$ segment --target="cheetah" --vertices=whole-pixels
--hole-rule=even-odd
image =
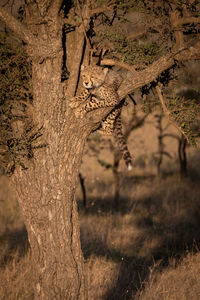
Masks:
[[[100,133],[105,134],[112,134],[117,145],[127,166],[128,170],[132,170],[132,158],[123,135],[122,128],[121,118],[120,114],[123,103],[121,102],[117,91],[122,82],[122,77],[118,73],[107,68],[102,68],[98,66],[90,65],[88,66],[81,66],[81,74],[83,81],[83,85],[85,89],[77,96],[72,98],[70,102],[70,107],[75,109],[75,114],[77,118],[82,118],[86,113],[94,110],[95,109],[106,107],[114,107],[110,113],[105,117],[99,127]]]

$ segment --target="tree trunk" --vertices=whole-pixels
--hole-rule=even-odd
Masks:
[[[61,73],[62,54],[54,58],[48,59],[41,63],[33,62],[33,70],[34,118],[38,127],[43,126],[43,139],[48,146],[37,150],[34,159],[29,161],[28,169],[23,171],[18,169],[13,178],[19,198],[19,202],[24,218],[32,251],[33,259],[37,274],[35,299],[86,299],[85,292],[85,286],[83,270],[83,260],[80,243],[79,223],[78,219],[76,202],[74,196],[85,139],[87,135],[82,128],[78,126],[69,112],[66,115],[64,95],[60,77]]]
[[[85,140],[96,124],[105,117],[112,108],[105,108],[89,113],[81,120],[76,119],[73,111],[66,106],[69,100],[75,93],[84,43],[84,36],[80,26],[75,32],[76,49],[73,49],[73,68],[70,72],[70,77],[67,82],[61,83],[61,78],[63,61],[62,40],[62,24],[57,12],[62,0],[53,0],[49,9],[48,2],[43,2],[27,1],[26,12],[27,27],[20,23],[0,7],[0,16],[4,21],[9,20],[9,26],[27,42],[27,50],[32,62],[33,115],[34,125],[42,130],[42,136],[39,142],[48,146],[34,150],[34,158],[26,162],[27,170],[22,170],[19,166],[13,175],[12,180],[17,191],[20,206],[24,219],[32,252],[36,280],[35,287],[35,299],[49,300],[54,299],[87,299],[87,287],[85,281],[83,259],[80,242],[80,232],[75,193]],[[41,15],[46,15],[42,20]]]
[[[12,178],[12,180],[17,191],[20,206],[24,219],[32,252],[36,280],[35,287],[35,299],[47,300],[52,299],[87,299],[87,289],[84,276],[83,259],[80,242],[80,233],[75,194],[79,171],[85,140],[93,125],[86,119],[79,122],[75,117],[73,111],[67,108],[68,98],[74,96],[84,40],[81,28],[76,31],[77,49],[73,50],[74,68],[67,85],[60,82],[61,78],[63,62],[62,27],[62,20],[58,13],[62,2],[61,0],[35,2],[26,0],[26,23],[22,24],[0,7],[0,16],[27,44],[27,50],[32,62],[33,116],[34,126],[42,131],[42,136],[38,142],[47,146],[34,150],[34,158],[26,162],[27,170],[22,170],[19,166]],[[81,34],[80,40],[78,35]]]

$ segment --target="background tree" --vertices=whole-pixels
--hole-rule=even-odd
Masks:
[[[156,127],[158,131],[158,151],[152,154],[155,160],[157,168],[157,174],[160,176],[162,173],[161,166],[163,162],[165,156],[166,156],[171,159],[173,158],[170,153],[167,150],[166,152],[164,140],[167,137],[173,138],[177,140],[178,142],[178,157],[179,161],[180,177],[183,178],[187,177],[187,158],[186,151],[187,141],[185,137],[182,133],[178,132],[178,134],[175,134],[167,132],[170,124],[169,121],[164,127],[163,122],[163,116],[164,118],[163,112],[160,114],[156,114],[155,117],[157,121]]]
[[[79,224],[75,197],[75,193],[84,145],[89,134],[109,112],[113,108],[104,108],[88,113],[84,119],[77,120],[73,112],[68,106],[68,102],[79,90],[79,75],[81,62],[97,62],[102,56],[101,65],[115,66],[129,71],[124,75],[125,79],[119,90],[120,100],[137,89],[160,82],[165,83],[166,75],[163,71],[176,67],[180,62],[200,58],[200,43],[196,37],[189,39],[185,38],[184,32],[190,32],[187,26],[192,24],[194,29],[200,22],[197,12],[199,8],[195,1],[139,1],[68,1],[58,0],[50,1],[42,0],[38,1],[26,0],[23,8],[24,16],[22,21],[16,19],[1,6],[0,11],[0,19],[22,39],[26,46],[26,50],[32,64],[31,76],[33,100],[31,104],[33,132],[30,139],[24,138],[26,146],[18,147],[22,142],[18,140],[11,144],[6,144],[6,150],[11,154],[9,163],[14,174],[11,178],[19,197],[19,202],[24,218],[32,251],[36,274],[35,299],[86,299],[87,295],[79,233]],[[123,29],[122,23],[128,22],[129,13],[135,9],[140,20],[141,30],[137,35],[133,27]],[[33,141],[37,143],[38,147],[34,148]],[[149,42],[148,38],[153,38],[154,42]],[[21,160],[21,151],[25,151]],[[176,122],[183,122],[177,117]],[[131,18],[137,17],[132,14]],[[161,103],[163,98],[159,97]]]

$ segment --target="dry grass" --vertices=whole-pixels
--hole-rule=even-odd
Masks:
[[[0,268],[0,300],[30,300],[34,298],[33,289],[33,279],[34,281],[32,270],[32,265],[31,260],[30,253],[28,253],[23,257],[20,258],[20,255],[17,250],[16,252],[12,254],[12,257],[9,262],[5,266]]]
[[[92,300],[96,300],[105,299],[106,293],[109,289],[113,289],[115,286],[117,282],[119,270],[119,264],[115,262],[109,260],[104,257],[98,257],[93,255],[87,260],[86,264],[86,268],[88,276],[88,299]]]
[[[107,182],[99,180],[92,182],[87,190],[88,201],[86,211],[82,210],[80,202],[81,234],[83,252],[86,260],[86,271],[88,279],[88,299],[105,300],[129,299],[148,300],[200,299],[200,284],[198,279],[200,272],[200,254],[192,254],[195,249],[197,253],[200,242],[200,204],[199,199],[200,191],[198,173],[193,172],[192,179],[181,181],[174,175],[159,179],[152,176],[137,177],[130,174],[128,178],[122,178],[122,186],[120,204],[117,211],[113,202],[113,187],[111,177],[107,178]],[[27,239],[23,225],[13,194],[9,194],[2,190],[7,185],[1,182],[0,207],[0,299],[10,300],[23,299],[33,299],[33,286],[34,280],[31,265],[31,258],[27,246]]]
[[[130,180],[134,182],[134,178],[128,180],[129,189],[125,186],[122,192],[124,196],[119,210],[115,211],[111,198],[106,198],[104,194],[97,198],[97,194],[100,194],[96,185],[96,198],[93,190],[91,193],[91,197],[88,202],[88,207],[86,213],[81,213],[81,231],[83,250],[85,256],[89,261],[92,256],[93,262],[97,259],[106,259],[107,268],[102,272],[112,275],[111,286],[103,283],[101,293],[96,290],[96,299],[134,299],[139,289],[143,286],[143,282],[147,282],[151,268],[157,263],[161,264],[159,268],[165,275],[165,268],[173,261],[175,266],[184,255],[189,251],[198,250],[200,238],[199,232],[200,218],[199,201],[200,189],[197,183],[188,179],[181,181],[175,175],[167,178],[161,179],[150,178],[134,184],[130,187]],[[98,278],[104,276],[97,271],[93,273],[93,283],[96,279],[96,286],[99,286],[98,282]],[[113,277],[112,268],[117,265],[119,267],[115,269],[116,274]],[[166,281],[166,288],[170,290],[170,287]],[[129,191],[129,198],[126,194],[126,190]],[[147,293],[145,298],[141,299],[149,299]],[[177,268],[177,274],[181,271]],[[103,290],[104,296],[100,296]],[[173,269],[176,274],[176,269]],[[196,284],[198,287],[198,280]]]
[[[188,299],[196,300],[200,300],[200,285],[199,281],[200,273],[200,255],[199,253],[195,255],[190,254],[175,268],[170,267],[166,269],[161,272],[153,272],[150,277],[146,282],[145,287],[143,291],[138,293],[137,297],[133,298],[136,300],[183,300],[190,300]]]

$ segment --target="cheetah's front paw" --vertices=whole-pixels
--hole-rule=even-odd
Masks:
[[[69,103],[69,107],[73,109],[78,107],[80,104],[78,101],[73,101],[73,98]]]

